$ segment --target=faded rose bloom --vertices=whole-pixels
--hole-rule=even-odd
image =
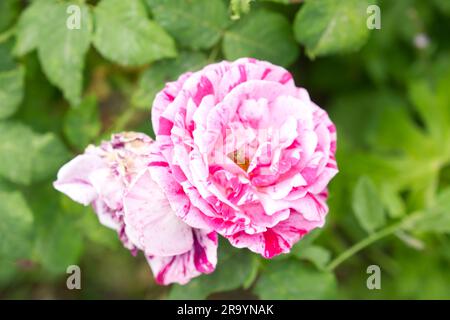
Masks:
[[[284,69],[266,62],[246,58],[231,62],[226,61],[208,66],[199,72],[183,74],[177,81],[169,83],[155,98],[152,111],[152,121],[159,153],[159,172],[151,177],[160,185],[166,185],[164,189],[170,204],[177,203],[175,213],[193,228],[213,229],[225,237],[236,247],[246,247],[269,258],[289,251],[293,244],[314,228],[323,226],[328,209],[325,201],[327,197],[327,184],[338,171],[335,159],[336,141],[335,127],[323,110],[311,101],[306,90],[295,86],[291,74]]]
[[[162,188],[155,183],[152,174],[158,174],[159,165],[155,160],[153,139],[143,134],[130,132],[113,135],[111,141],[103,142],[99,147],[89,146],[82,155],[76,157],[60,169],[54,187],[85,206],[91,203],[102,224],[117,231],[120,239],[126,247],[136,254],[137,250],[143,250],[159,284],[167,284],[175,282],[185,284],[192,278],[202,273],[209,273],[214,270],[217,260],[217,236],[211,230],[192,228],[177,217]]]

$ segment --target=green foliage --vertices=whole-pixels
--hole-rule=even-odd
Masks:
[[[286,261],[274,261],[269,264],[254,288],[254,292],[259,295],[262,299],[324,299],[331,298],[334,293],[336,284],[335,279],[333,274],[329,272],[320,271],[303,263],[291,259]]]
[[[65,116],[64,121],[64,133],[69,142],[75,147],[80,150],[82,150],[100,133],[101,127],[97,102],[95,96],[90,96],[85,98],[83,102],[80,105],[72,107]]]
[[[83,271],[83,291],[70,293],[76,298],[260,298],[264,299],[361,298],[441,299],[450,297],[448,267],[450,260],[450,89],[449,0],[387,0],[260,0],[39,0],[29,1],[0,1],[0,224],[0,297],[66,298],[65,271],[69,264],[81,264]],[[119,241],[116,232],[101,225],[92,208],[79,205],[52,188],[58,168],[86,147],[119,130],[152,131],[149,112],[155,96],[166,82],[176,80],[181,74],[224,59],[232,60],[248,56],[285,66],[294,76],[297,85],[308,89],[313,101],[328,111],[337,128],[339,173],[329,186],[329,211],[325,225],[304,237],[288,254],[266,261],[248,250],[232,248],[226,240],[220,243],[217,268],[214,273],[196,278],[185,286],[159,287],[152,283],[149,267],[142,255],[134,259]],[[365,270],[370,263],[380,265],[382,272],[382,290],[367,291]],[[367,7],[377,3],[381,9],[381,30],[370,30],[366,27]],[[69,5],[80,7],[80,28],[67,28],[78,19]]]
[[[62,90],[67,100],[74,104],[79,104],[82,90],[82,75],[85,55],[89,47],[92,29],[92,23],[89,9],[87,6],[81,5],[80,29],[71,29],[66,26],[67,22],[66,6],[77,3],[75,2],[60,3],[48,0],[34,1],[29,9],[29,15],[24,15],[19,23],[18,32],[18,47],[17,52],[22,54],[32,49],[37,48],[42,67],[50,82]]]
[[[133,94],[132,101],[137,107],[149,110],[156,94],[163,88],[166,82],[175,81],[179,75],[187,71],[195,71],[204,66],[207,62],[206,56],[200,52],[181,52],[178,58],[162,60],[157,62],[141,73],[137,89]]]
[[[377,229],[385,225],[386,221],[382,202],[372,181],[363,175],[358,181],[355,187],[352,204],[354,212],[360,224],[367,232],[371,233]]]
[[[18,192],[8,192],[0,191],[0,245],[0,258],[2,261],[22,258],[26,258],[30,247],[33,222],[33,215],[26,203],[22,195]]]
[[[5,139],[0,145],[0,154],[2,154],[2,160],[0,164],[0,176],[15,183],[28,184],[34,181],[39,181],[51,177],[58,168],[67,160],[69,156],[65,147],[57,137],[52,133],[39,134],[32,131],[29,127],[17,122],[5,122],[0,122],[0,134]]]
[[[228,26],[229,18],[225,5],[222,0],[199,0],[195,1],[185,0],[174,0],[170,1],[160,0],[146,0],[157,22],[173,36],[181,46],[190,48],[195,50],[202,49],[208,49],[218,42],[224,30]]]
[[[11,70],[4,71],[0,71],[0,119],[7,118],[15,112],[23,97],[23,86],[24,68],[18,67]]]
[[[166,57],[172,57],[176,55],[176,51],[174,42],[160,26],[153,21],[148,19],[146,9],[143,3],[139,0],[121,1],[123,0],[102,0],[96,7],[94,11],[96,26],[93,42],[95,46],[103,56],[112,61],[122,65],[128,66],[141,65]]]
[[[255,10],[239,21],[225,33],[223,44],[224,55],[228,60],[233,60],[243,56],[249,56],[264,60],[268,60],[283,66],[289,66],[296,58],[299,51],[292,34],[289,22],[283,15],[265,10]]]
[[[175,285],[171,290],[169,298],[174,299],[203,299],[207,297],[211,294],[217,292],[227,291],[241,287],[249,287],[252,283],[257,273],[258,265],[258,258],[247,250],[238,250],[232,249],[230,245],[222,241],[219,246],[221,251],[218,257],[218,262],[215,272],[209,275],[204,275],[191,281],[190,283],[184,286]]]
[[[320,56],[330,54],[352,51],[360,48],[367,40],[369,33],[366,23],[367,16],[365,13],[367,8],[372,2],[368,0],[310,0],[305,3],[303,8],[297,12],[294,24],[294,28],[297,41],[305,45],[307,52],[310,57]]]

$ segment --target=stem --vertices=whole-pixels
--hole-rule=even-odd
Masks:
[[[13,36],[16,31],[16,26],[14,26],[1,33],[0,36],[0,43],[5,41],[9,39],[12,35]]]
[[[337,267],[343,262],[366,247],[370,245],[378,240],[394,233],[403,227],[417,217],[417,215],[423,214],[421,212],[417,212],[417,213],[409,215],[397,223],[388,226],[370,235],[364,239],[358,242],[342,253],[330,262],[326,268],[327,271],[333,271]]]
[[[215,46],[213,47],[208,58],[208,62],[211,63],[215,61],[216,60],[220,50],[220,42]]]
[[[113,124],[110,128],[109,131],[114,132],[119,132],[124,130],[127,126],[130,121],[136,113],[136,109],[129,107],[124,111],[124,112],[117,117]]]

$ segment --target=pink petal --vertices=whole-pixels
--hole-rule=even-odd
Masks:
[[[166,197],[160,188],[153,180],[148,170],[144,170],[136,179],[131,186],[124,198],[124,219],[126,226],[126,233],[133,242],[148,255],[163,256],[171,256],[181,254],[190,250],[193,244],[193,239],[191,228],[175,215]]]
[[[188,252],[178,255],[162,257],[154,256],[148,256],[147,260],[155,276],[156,282],[163,285],[174,283],[185,284],[195,277],[203,273],[210,273],[214,271],[217,261],[217,234],[213,232],[208,232],[198,229],[192,229],[193,243],[192,247]]]
[[[87,205],[97,198],[98,194],[92,183],[90,176],[95,170],[106,168],[105,164],[101,158],[95,155],[84,154],[76,157],[62,167],[60,169],[57,175],[57,179],[53,185],[59,191],[65,194],[74,200],[84,205]]]

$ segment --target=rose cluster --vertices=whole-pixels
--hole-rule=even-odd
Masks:
[[[311,101],[305,89],[296,87],[290,73],[282,68],[267,62],[244,58],[231,62],[225,61],[207,66],[200,71],[181,75],[177,81],[169,83],[156,97],[152,109],[152,124],[156,137],[155,141],[143,134],[130,132],[113,135],[111,141],[103,142],[99,147],[90,146],[81,154],[62,167],[54,184],[55,188],[84,205],[92,205],[101,223],[115,230],[126,248],[135,253],[139,250],[143,251],[159,284],[177,283],[184,284],[194,277],[214,270],[217,260],[218,235],[224,236],[234,247],[250,249],[266,258],[289,252],[291,247],[308,232],[323,225],[328,209],[326,203],[328,183],[338,171],[335,158],[336,144],[336,131],[326,112]]]

